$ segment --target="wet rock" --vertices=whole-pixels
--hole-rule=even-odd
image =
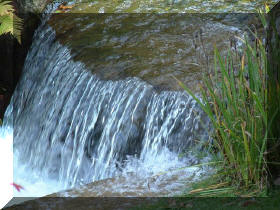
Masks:
[[[16,4],[17,2],[18,8],[20,13],[42,13],[48,3],[52,2],[54,0],[15,0]]]
[[[194,14],[190,15],[186,14],[91,14],[66,13],[53,15],[48,23],[55,29],[56,33],[57,41],[70,48],[72,56],[75,61],[82,61],[93,73],[106,80],[120,80],[129,77],[138,77],[152,85],[157,92],[168,90],[182,90],[177,81],[171,76],[175,76],[193,90],[199,91],[198,83],[202,78],[202,74],[213,70],[213,66],[214,46],[216,46],[221,54],[225,55],[232,44],[232,37],[237,36],[243,36],[239,26],[235,28],[234,14],[226,24],[217,21],[211,16]]]

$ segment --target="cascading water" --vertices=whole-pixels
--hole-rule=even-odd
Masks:
[[[180,167],[191,165],[192,158],[179,158],[179,154],[185,152],[194,145],[197,139],[204,140],[208,138],[209,121],[192,98],[183,92],[169,91],[156,91],[152,86],[137,78],[132,77],[117,81],[101,80],[90,72],[82,63],[73,61],[69,49],[56,41],[54,30],[46,24],[42,24],[35,34],[32,47],[27,56],[21,79],[14,93],[11,104],[5,117],[5,121],[13,120],[14,148],[14,181],[23,185],[30,190],[30,194],[16,193],[16,196],[40,196],[63,189],[112,177],[123,176],[132,172],[141,177],[151,177],[159,173]],[[32,194],[33,187],[36,193]],[[42,193],[37,193],[39,188]]]

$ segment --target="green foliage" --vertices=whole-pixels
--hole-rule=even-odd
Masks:
[[[266,81],[267,71],[267,60],[265,50],[261,41],[256,36],[256,44],[252,46],[247,40],[242,40],[245,45],[244,53],[237,69],[233,61],[231,50],[224,59],[215,48],[215,72],[204,76],[204,82],[201,86],[202,101],[186,86],[182,82],[178,81],[181,86],[197,101],[211,120],[214,127],[214,146],[222,155],[223,164],[217,166],[220,170],[220,182],[228,183],[221,189],[218,184],[217,188],[204,189],[207,195],[215,193],[222,190],[228,190],[225,186],[248,190],[253,188],[259,192],[265,190],[267,179],[267,160],[266,162],[268,132],[275,114],[268,120],[267,112],[268,108],[267,101],[267,85]]]
[[[23,25],[23,21],[18,17],[14,14],[14,9],[11,4],[11,1],[9,0],[0,0],[0,35],[9,33],[13,35],[18,41],[20,44],[21,42],[21,32]]]

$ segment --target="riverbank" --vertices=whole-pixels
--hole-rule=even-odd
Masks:
[[[161,197],[157,198],[153,197],[125,197],[93,197],[89,198],[81,197],[72,198],[70,197],[66,198],[60,197],[50,197],[38,198],[32,201],[26,201],[26,203],[6,208],[6,210],[24,210],[28,206],[34,209],[40,209],[44,210],[49,208],[74,210],[78,208],[82,210],[109,210],[113,209],[130,210],[151,210],[156,209],[160,210],[171,209],[178,209],[182,210],[189,209],[205,209],[222,210],[226,209],[231,210],[241,209],[248,210],[278,210],[280,205],[280,188],[275,186],[268,194],[266,197],[235,197],[233,194],[229,197],[183,197],[184,196],[176,197]]]
[[[132,210],[139,210],[168,209],[178,209],[182,210],[189,209],[202,209],[225,210],[223,209],[232,210],[240,209],[253,210],[275,210],[279,209],[280,203],[279,196],[280,198],[280,187],[275,188],[265,197],[245,197],[243,198],[232,195],[233,197],[202,197],[188,197],[170,198],[172,199],[167,198],[163,198],[155,203],[146,205],[138,205],[140,206],[129,208]]]

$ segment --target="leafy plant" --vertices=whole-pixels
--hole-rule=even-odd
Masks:
[[[23,25],[23,21],[19,17],[14,14],[15,11],[12,5],[11,6],[12,1],[8,0],[0,0],[0,35],[9,33],[11,34],[17,39],[20,44],[21,42],[21,32]]]

